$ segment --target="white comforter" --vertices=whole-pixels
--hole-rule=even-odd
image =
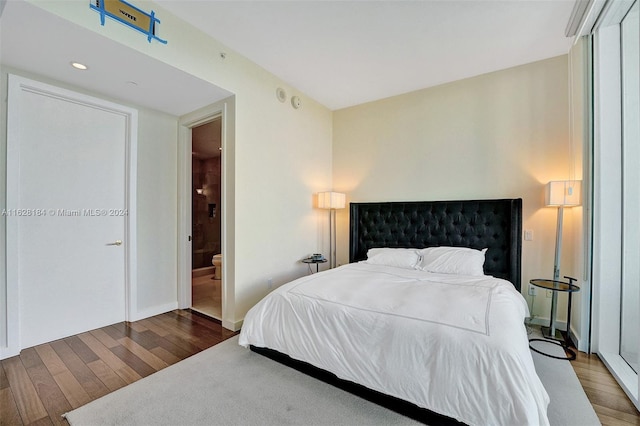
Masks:
[[[268,347],[336,374],[339,378],[352,381],[472,425],[548,425],[547,410],[549,398],[535,371],[523,322],[528,313],[526,302],[509,282],[495,278],[447,275],[368,264],[360,262],[301,278],[280,287],[257,304],[246,315],[239,342],[242,346]]]

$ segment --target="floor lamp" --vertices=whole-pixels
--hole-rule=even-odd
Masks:
[[[336,265],[336,221],[335,217],[336,213],[336,209],[341,209],[345,208],[345,194],[336,192],[320,192],[318,195],[318,207],[322,209],[326,209],[330,210],[329,224],[330,238],[330,268],[334,268]]]
[[[554,269],[553,281],[559,281],[562,244],[563,216],[564,207],[572,207],[580,205],[581,181],[570,180],[568,181],[552,181],[547,184],[546,189],[546,206],[558,207]],[[557,339],[556,334],[556,327],[555,320],[557,308],[557,291],[552,291],[551,314],[549,332],[548,338]]]

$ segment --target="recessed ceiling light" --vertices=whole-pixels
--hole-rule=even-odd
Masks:
[[[81,63],[77,62],[70,62],[71,66],[77,69],[82,70],[87,70],[88,68],[87,66]]]

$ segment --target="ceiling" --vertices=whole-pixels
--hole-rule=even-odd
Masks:
[[[330,0],[258,1],[155,0],[165,9],[187,21],[274,74],[292,86],[333,110],[544,59],[568,53],[572,41],[564,35],[575,0],[439,0],[406,1],[398,0],[366,0],[334,1]]]
[[[5,4],[0,21],[0,60],[2,64],[39,75],[118,100],[164,112],[178,117],[228,97],[231,93],[214,85],[117,43],[99,34],[76,25],[23,1],[11,0]],[[70,66],[70,61],[77,61],[90,66],[87,71],[79,71]]]
[[[446,0],[377,0],[334,1],[330,0],[249,1],[155,0],[164,8],[187,21],[274,74],[299,91],[334,110],[567,53],[572,42],[563,35],[571,14],[574,0]],[[112,97],[179,116],[229,96],[229,92],[46,12],[21,0],[11,0],[6,3],[0,21],[0,60],[4,64]],[[69,62],[75,60],[89,64],[90,70],[81,72],[70,67]]]

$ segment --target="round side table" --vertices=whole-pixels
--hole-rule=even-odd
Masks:
[[[319,264],[328,262],[327,261],[325,258],[319,259],[306,258],[302,260],[302,262],[309,265],[309,269],[311,264],[315,264],[316,266],[316,273],[319,272]]]
[[[553,291],[550,318],[550,323],[549,327],[542,327],[542,332],[544,339],[531,339],[528,341],[539,341],[559,345],[570,355],[567,357],[559,357],[542,352],[530,345],[531,350],[549,357],[559,359],[573,360],[577,357],[575,353],[569,346],[569,335],[571,315],[571,311],[572,293],[580,291],[580,287],[573,284],[574,278],[564,276],[569,282],[545,279],[534,279],[530,280],[530,284],[543,289]],[[567,331],[564,337],[561,331],[556,329],[557,297],[558,292],[564,292],[568,293],[567,321]]]

